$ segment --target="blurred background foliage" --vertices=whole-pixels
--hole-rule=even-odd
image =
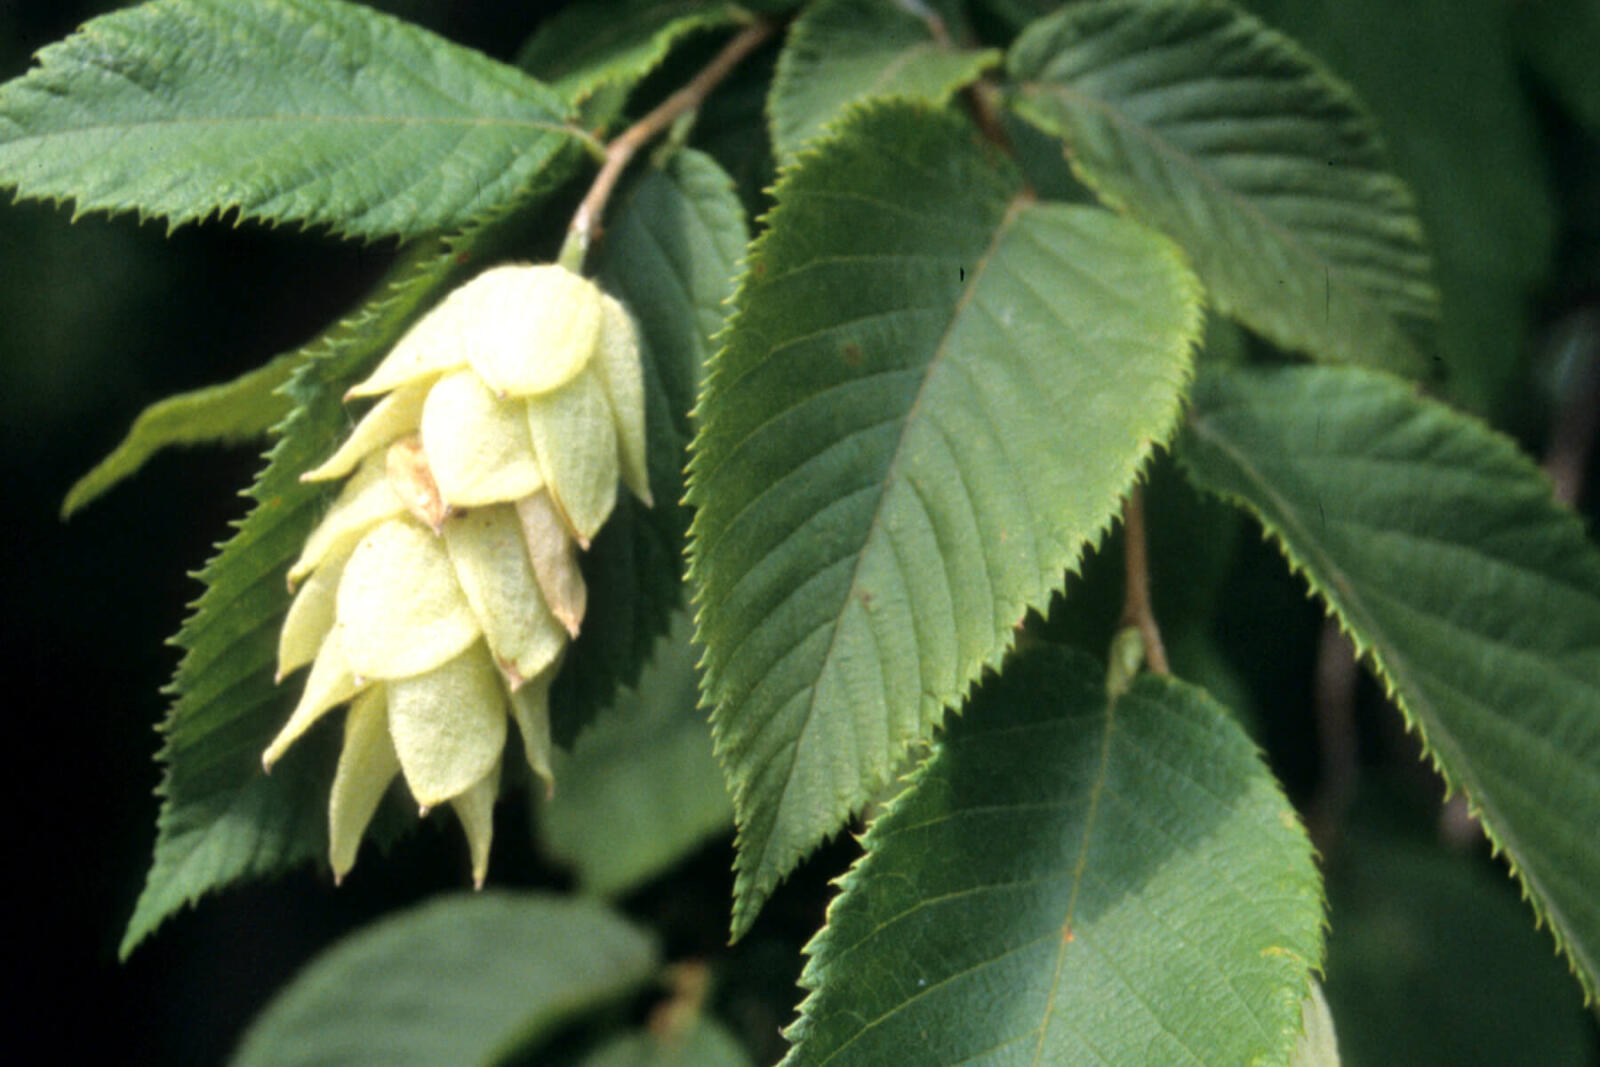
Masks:
[[[20,779],[13,779],[14,871],[31,937],[13,938],[13,973],[28,977],[7,1018],[59,1061],[209,1063],[223,1060],[248,1020],[311,955],[376,916],[466,881],[454,829],[435,819],[385,857],[364,862],[338,893],[315,871],[223,894],[172,922],[122,966],[113,952],[144,875],[154,833],[157,735],[175,654],[164,645],[198,589],[188,577],[244,509],[237,494],[258,468],[257,448],[172,452],[65,526],[56,517],[65,489],[116,443],[143,406],[174,392],[228,379],[303,341],[356,300],[392,257],[392,247],[340,245],[304,234],[214,223],[173,233],[129,218],[78,220],[45,204],[0,205],[0,460],[6,492],[5,640]],[[1374,684],[1353,672],[1300,585],[1245,521],[1191,493],[1163,460],[1150,490],[1158,606],[1180,672],[1209,686],[1250,724],[1319,839],[1332,901],[1328,990],[1348,1064],[1600,1064],[1595,1018],[1498,862],[1453,808]],[[1600,3],[1579,0],[1247,0],[1355,85],[1382,120],[1398,167],[1416,191],[1440,266],[1455,402],[1489,417],[1564,475],[1593,527],[1600,498],[1592,455],[1600,378]],[[590,827],[503,803],[494,882],[571,890],[584,882],[620,895],[623,910],[661,933],[668,959],[705,958],[714,967],[714,1008],[763,1063],[782,1053],[776,1030],[792,1016],[802,943],[821,923],[832,877],[855,855],[849,840],[823,849],[775,899],[751,936],[734,950],[724,946],[732,853],[726,833],[695,845],[724,813],[709,806],[677,867],[593,866],[573,849]],[[701,137],[755,199],[772,172],[764,157],[758,76],[770,53],[709,103]],[[507,59],[543,10],[519,4],[392,0],[375,5]],[[34,51],[113,5],[56,0],[0,0],[0,80],[21,74]],[[1114,617],[1121,559],[1113,535],[1052,615],[1048,631],[1099,647]],[[1055,6],[1038,0],[986,4],[1000,23]],[[572,759],[603,762],[618,738],[602,732]],[[683,697],[682,677],[668,673],[658,690]],[[547,846],[516,848],[542,823]],[[1212,345],[1239,344],[1220,328]]]

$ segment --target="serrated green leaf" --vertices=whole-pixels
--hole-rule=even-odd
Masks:
[[[768,105],[772,121],[772,142],[780,162],[786,162],[853,103],[876,98],[903,98],[939,105],[1002,59],[999,51],[956,48],[930,11],[917,12],[892,0],[819,0],[804,11],[791,28],[772,81]]]
[[[653,938],[598,902],[549,894],[484,894],[444,898],[392,917],[356,933],[313,961],[267,1008],[251,1026],[232,1062],[238,1067],[286,1067],[316,1064],[424,1065],[494,1063],[579,1015],[619,1000],[651,979],[660,963]]]
[[[1023,116],[1063,138],[1076,171],[1109,202],[1164,231],[1182,245],[1218,307],[1283,346],[1329,361],[1381,366],[1413,374],[1427,373],[1438,299],[1420,227],[1406,186],[1388,170],[1376,129],[1354,95],[1287,38],[1221,0],[1085,0],[1034,24],[1016,41],[1008,64],[1020,84],[1014,105]]]
[[[1556,231],[1549,170],[1550,149],[1540,132],[1544,121],[1528,98],[1528,77],[1514,46],[1515,35],[1535,32],[1546,5],[1526,0],[1408,0],[1402,17],[1388,0],[1250,0],[1244,5],[1309,48],[1352,84],[1376,114],[1392,148],[1396,170],[1414,191],[1435,259],[1442,306],[1441,351],[1448,361],[1450,399],[1496,417],[1526,404],[1528,329],[1552,267]],[[1561,39],[1574,44],[1590,70],[1600,71],[1587,57],[1600,53],[1600,40],[1585,48],[1581,17],[1573,10],[1561,18]]]
[[[295,408],[277,429],[278,439],[256,484],[245,494],[256,504],[218,554],[196,576],[206,587],[173,643],[185,651],[170,689],[176,699],[161,729],[166,740],[158,759],[165,765],[153,863],[119,949],[124,958],[169,915],[213,890],[246,878],[271,875],[326,852],[326,801],[337,747],[330,731],[315,732],[264,775],[260,756],[293,704],[293,689],[274,685],[278,630],[289,601],[285,576],[330,495],[328,486],[301,483],[298,475],[331,455],[351,420],[341,398],[346,387],[360,378],[434,301],[499,253],[521,211],[493,219],[448,242],[429,242],[408,252],[359,310],[292,355],[297,364],[286,390]],[[577,161],[570,150],[544,174],[552,184]],[[535,207],[546,186],[525,194]]]
[[[866,832],[864,858],[844,878],[825,927],[810,944],[802,985],[811,990],[789,1035],[795,1044],[784,1066],[908,1063],[919,1064],[1286,1064],[1302,1028],[1301,1003],[1321,956],[1321,890],[1308,839],[1270,774],[1233,718],[1199,689],[1147,674],[1109,704],[1104,667],[1080,653],[1047,646],[1012,662],[980,690],[908,789]]]
[[[607,896],[626,892],[673,865],[696,846],[732,827],[732,808],[712,752],[710,732],[698,700],[697,651],[691,643],[692,625],[687,613],[680,613],[633,690],[620,693],[610,708],[577,741],[570,757],[555,762],[556,794],[540,807],[541,836],[551,854],[573,866],[584,889]]]
[[[589,606],[580,637],[573,645],[552,693],[552,731],[557,742],[569,747],[584,724],[611,700],[618,686],[632,685],[682,599],[683,553],[690,513],[682,503],[685,454],[692,431],[689,413],[728,310],[726,305],[748,237],[744,215],[728,177],[714,161],[698,151],[676,152],[663,168],[651,170],[621,198],[595,259],[598,282],[626,305],[638,326],[645,377],[649,477],[655,507],[647,508],[626,493],[583,559]]]
[[[686,1034],[665,1036],[644,1032],[618,1038],[601,1047],[582,1060],[580,1067],[751,1067],[752,1059],[725,1029],[713,1021],[701,1019]]]
[[[517,70],[399,20],[341,0],[157,0],[94,19],[72,36],[41,51],[38,68],[0,88],[0,184],[25,198],[75,201],[77,211],[135,212],[181,224],[236,210],[240,219],[327,227],[337,234],[358,238],[411,237],[461,225],[512,202],[562,147],[581,134],[565,124],[564,104],[544,86]]]
[[[603,88],[615,87],[625,92],[657,67],[677,43],[695,34],[728,27],[746,18],[735,5],[701,0],[598,0],[563,8],[545,23],[517,54],[516,65],[544,81],[573,104],[581,104]]]
[[[217,442],[238,443],[262,437],[288,414],[292,403],[279,392],[297,363],[296,353],[286,353],[228,383],[198,389],[166,398],[144,409],[119,445],[71,487],[62,504],[61,515],[64,520],[139,470],[155,453],[169,446]]]
[[[1153,446],[1170,432],[1199,326],[1197,287],[1171,246],[1150,231],[1098,209],[1031,203],[1014,172],[955,117],[898,101],[855,110],[830,138],[785,174],[767,232],[758,244],[700,409],[704,420],[691,463],[692,561],[714,730],[740,824],[734,931],[742,934],[777,881],[882,786],[909,746],[923,740],[985,667],[997,665],[1026,610],[1040,606],[1108,523]]]
[[[1574,516],[1554,502],[1547,479],[1507,439],[1390,379],[1353,370],[1233,368],[1206,373],[1197,381],[1180,457],[1199,485],[1241,503],[1261,521],[1377,668],[1448,783],[1463,790],[1592,996],[1600,969],[1600,850],[1594,833],[1600,825],[1600,555]]]

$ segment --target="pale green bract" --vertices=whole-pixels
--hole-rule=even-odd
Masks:
[[[260,774],[260,752],[281,725],[282,695],[274,684],[278,628],[290,603],[285,577],[314,524],[326,496],[320,488],[302,483],[298,475],[328,455],[349,422],[338,396],[419,315],[427,300],[454,279],[456,250],[420,246],[356,313],[295,354],[297,365],[286,391],[296,407],[280,426],[265,469],[248,494],[256,506],[198,576],[206,588],[174,641],[185,652],[173,679],[174,703],[163,725],[161,804],[152,866],[119,948],[125,957],[168,916],[205,893],[244,878],[264,876],[306,861],[326,847],[325,812],[313,798],[326,792],[333,766],[328,757],[289,759],[271,776]]]
[[[586,556],[585,577],[591,593],[584,640],[576,642],[552,692],[552,732],[558,744],[570,747],[586,719],[609,701],[618,684],[633,686],[656,641],[683,600],[683,557],[689,512],[683,503],[686,450],[692,431],[689,413],[728,312],[727,302],[749,237],[744,215],[728,175],[707,155],[684,149],[623,188],[594,261],[598,280],[635,312],[644,372],[649,483],[656,506],[647,508],[626,494]]]
[[[1018,83],[1013,104],[1022,116],[1062,138],[1075,171],[1108,202],[1167,233],[1183,247],[1216,304],[1278,344],[1332,362],[1376,365],[1415,374],[1427,373],[1438,298],[1409,190],[1389,171],[1374,125],[1353,94],[1289,40],[1222,0],[1086,0],[1030,25],[1012,48],[1008,67]]]
[[[1509,440],[1384,376],[1346,368],[1215,369],[1198,378],[1179,455],[1197,484],[1241,504],[1260,520],[1376,667],[1447,782],[1464,793],[1593,996],[1600,967],[1600,855],[1593,846],[1600,821],[1600,555],[1576,518],[1553,500],[1548,480]]]
[[[758,241],[700,409],[703,422],[691,462],[692,564],[714,730],[740,825],[734,932],[743,933],[776,883],[886,782],[911,745],[924,740],[985,667],[997,666],[1027,610],[1041,606],[1109,523],[1152,448],[1171,433],[1199,327],[1198,286],[1164,238],[1099,209],[1031,203],[1013,169],[985,150],[965,122],[925,107],[897,102],[860,108],[784,175],[767,233]]]
[[[1296,1044],[1289,1067],[1341,1067],[1335,1023],[1320,984],[1313,979],[1311,991],[1303,1002],[1303,1030]]]
[[[261,750],[283,724],[286,691],[273,684],[276,632],[290,600],[283,580],[327,498],[323,488],[302,483],[298,475],[329,458],[351,422],[341,396],[441,293],[475,270],[503,239],[493,227],[452,240],[445,248],[422,248],[352,317],[300,352],[288,395],[295,404],[260,480],[249,492],[256,508],[200,576],[206,588],[176,641],[186,652],[174,679],[175,704],[164,726],[162,801],[153,866],[120,946],[125,956],[174,911],[223,885],[282,872],[326,851],[326,798],[333,773],[335,736],[305,738],[297,745],[322,751],[291,753],[268,776],[260,773]],[[651,483],[658,502],[681,496],[680,457],[689,432],[685,412],[723,308],[734,262],[744,245],[743,223],[726,175],[699,153],[687,152],[622,191],[600,259],[604,285],[641,309]],[[556,739],[568,739],[621,682],[632,682],[678,597],[682,511],[658,503],[655,509],[625,505],[597,539],[584,567],[591,598],[585,640],[573,648],[551,701]],[[392,838],[400,822],[381,813],[369,837]]]
[[[810,944],[802,984],[811,991],[789,1035],[796,1044],[783,1067],[992,1064],[1249,1064],[1286,1066],[1302,1029],[1302,1002],[1321,957],[1322,898],[1309,842],[1289,804],[1235,719],[1196,687],[1145,674],[1118,697],[1109,697],[1103,666],[1083,654],[1047,646],[1010,661],[1000,677],[986,682],[905,793],[867,830],[863,859],[845,876],[824,928]]]
[[[167,219],[171,227],[236,210],[238,218],[318,227],[356,238],[415,237],[462,225],[515,201],[562,147],[583,134],[566,123],[566,104],[537,81],[517,70],[402,21],[342,0],[157,0],[92,20],[70,38],[41,50],[38,68],[0,88],[0,188],[12,187],[21,198],[74,201],[77,212],[130,212]]]

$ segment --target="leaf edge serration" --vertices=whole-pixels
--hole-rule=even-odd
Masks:
[[[29,180],[26,166],[0,176],[0,193],[9,193],[12,202],[36,202],[71,210],[71,222],[90,215],[134,216],[139,224],[163,219],[168,237],[184,225],[231,220],[235,228],[246,223],[272,229],[286,225],[297,231],[368,243],[394,238],[417,241],[442,232],[467,232],[485,217],[513,208],[524,189],[572,143],[593,144],[593,138],[576,124],[563,99],[531,75],[399,17],[346,0],[278,0],[281,8],[315,25],[319,17],[330,21],[329,32],[360,24],[359,29],[403,41],[409,46],[429,46],[436,54],[449,54],[464,68],[476,68],[485,81],[515,79],[528,107],[543,106],[558,120],[533,123],[564,136],[543,149],[517,183],[505,187],[496,199],[463,206],[453,214],[423,222],[377,224],[367,221],[377,207],[396,212],[395,203],[411,198],[414,216],[421,210],[408,189],[357,208],[347,205],[311,210],[267,210],[250,205],[236,178],[226,180],[228,195],[185,208],[151,207],[148,197],[108,195],[102,175],[100,191],[49,189]],[[195,15],[184,7],[210,8],[212,17],[233,21],[240,12],[227,0],[158,0],[92,17],[67,36],[36,51],[33,65],[23,74],[0,85],[0,151],[10,143],[6,126],[22,127],[6,109],[7,97],[37,92],[64,97],[68,95],[59,80],[84,63],[78,51],[99,49],[91,57],[105,65],[102,73],[130,77],[111,63],[116,53],[107,44],[90,44],[93,35],[127,37],[138,21]],[[265,175],[280,182],[293,172],[290,168]],[[268,200],[279,200],[295,191],[274,190]],[[178,38],[193,27],[170,30]],[[152,57],[133,54],[149,63]],[[476,183],[481,198],[483,181]],[[260,200],[261,186],[253,190]]]
[[[803,1067],[798,1055],[817,1020],[814,1013],[825,995],[826,971],[835,961],[825,958],[833,950],[834,912],[851,892],[869,880],[878,861],[876,847],[885,836],[900,833],[900,811],[921,801],[915,796],[935,767],[935,758],[942,754],[945,738],[936,738],[931,755],[900,777],[898,790],[862,832],[853,835],[862,850],[846,870],[828,881],[838,890],[828,903],[823,922],[801,949],[806,961],[796,984],[805,992],[793,1020],[781,1029],[790,1048],[778,1067]],[[1317,933],[1319,958],[1305,959],[1287,950],[1279,950],[1305,964],[1309,993],[1315,977],[1325,977],[1328,935],[1331,930],[1326,884],[1314,870],[1314,890],[1318,912]],[[1100,658],[1071,645],[1049,642],[1034,646],[1022,655],[1034,660],[1032,667],[1039,670],[1044,658],[1054,660],[1056,666],[1075,668],[1093,664],[1104,678],[1107,666]],[[1191,681],[1143,670],[1133,678],[1135,684],[1194,689],[1223,717],[1229,715],[1224,707],[1207,689]],[[1266,753],[1246,734],[1242,738],[1250,754],[1272,783],[1285,812],[1294,810],[1275,775],[1267,766]],[[1315,848],[1301,818],[1293,821],[1308,858],[1315,858]],[[1298,1016],[1293,1026],[1278,1035],[1287,1046],[1300,1034]],[[1120,698],[1108,695],[1108,716]]]
[[[1523,899],[1534,912],[1536,926],[1548,927],[1557,951],[1580,984],[1586,1006],[1600,1001],[1600,966],[1591,971],[1583,964],[1562,928],[1550,918],[1547,907],[1492,820],[1482,818],[1477,803],[1443,763],[1425,725],[1400,688],[1377,645],[1357,630],[1340,606],[1337,593],[1328,589],[1309,564],[1296,552],[1283,529],[1241,495],[1214,486],[1198,473],[1180,446],[1173,453],[1190,484],[1203,493],[1241,511],[1260,526],[1263,538],[1279,552],[1291,574],[1305,582],[1307,596],[1317,601],[1325,616],[1351,644],[1356,661],[1364,665],[1382,686],[1387,700],[1399,710],[1406,732],[1418,738],[1422,756],[1444,785],[1446,799],[1461,790],[1466,796],[1468,807],[1489,843],[1492,856],[1503,859]],[[1434,398],[1417,397],[1407,380],[1391,371],[1370,367],[1322,367],[1322,371],[1367,376],[1397,395],[1404,393],[1430,409],[1441,421],[1463,427],[1482,438],[1486,448],[1497,450],[1508,467],[1520,468],[1520,474],[1546,486],[1555,501],[1554,486],[1548,473],[1529,458],[1511,436]],[[1589,537],[1582,519],[1569,507],[1554,508],[1554,520],[1581,539]],[[1191,416],[1184,419],[1183,433],[1196,433]]]
[[[706,449],[706,402],[731,371],[727,366],[728,339],[745,314],[746,296],[761,284],[773,234],[787,214],[781,193],[807,165],[879,113],[896,110],[924,121],[941,121],[973,129],[949,108],[894,97],[854,102],[819,139],[808,142],[782,169],[772,192],[773,204],[758,221],[761,227],[747,254],[745,269],[732,299],[734,310],[725,322],[694,412],[700,429],[691,442],[687,499],[696,514],[690,526],[688,571],[697,642],[705,650],[700,661],[702,705],[711,712],[716,755],[735,801],[738,826],[731,941],[736,941],[748,931],[767,899],[809,854],[843,830],[859,803],[839,815],[832,829],[819,835],[787,861],[769,882],[755,878],[761,867],[746,850],[749,781],[739,781],[730,764],[730,746],[718,717],[717,674],[706,622],[706,592],[703,569],[705,526],[702,502],[707,475]],[[1194,356],[1202,339],[1206,292],[1179,245],[1158,231],[1133,219],[1121,219],[1155,241],[1172,267],[1187,317],[1174,348],[1180,375],[1163,421],[1165,436],[1158,440],[1145,436],[1124,465],[1118,490],[1093,531],[1086,534],[1039,596],[1019,598],[1021,620],[1029,611],[1040,609],[1079,567],[1086,553],[1100,543],[1121,516],[1116,504],[1136,485],[1158,448],[1170,446],[1180,429],[1186,394],[1195,372]],[[934,710],[921,712],[924,735],[934,735],[949,714],[958,714],[969,695],[987,673],[998,670],[1015,642],[1014,629],[951,695]],[[872,790],[885,788],[924,737],[912,737],[901,744]],[[1062,206],[1037,203],[1017,175],[1002,230],[1019,208]],[[1002,168],[1015,166],[985,141],[981,149]]]

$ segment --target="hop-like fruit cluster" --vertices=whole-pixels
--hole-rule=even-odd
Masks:
[[[549,784],[548,691],[565,649],[585,617],[586,593],[577,558],[614,508],[619,479],[648,504],[642,379],[635,331],[624,308],[591,282],[556,265],[509,265],[489,269],[453,292],[409,331],[367,380],[351,389],[347,398],[381,397],[334,455],[304,479],[348,481],[288,574],[297,591],[280,635],[279,678],[310,663],[304,691],[287,724],[262,756],[267,769],[327,711],[348,703],[343,745],[329,801],[330,859],[336,879],[350,870],[367,825],[395,776],[400,774],[423,812],[447,800],[457,812],[469,841],[474,879],[480,886],[486,870],[508,718],[515,719],[529,767]]]

